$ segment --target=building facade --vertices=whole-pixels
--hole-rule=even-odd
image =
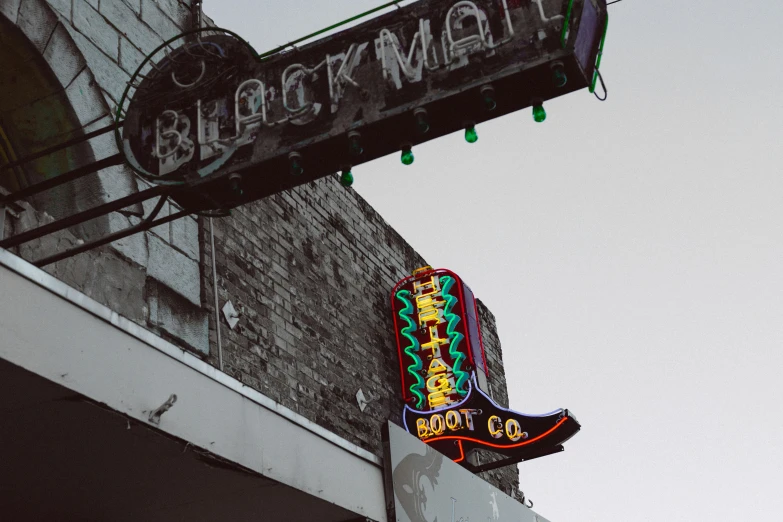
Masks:
[[[402,407],[399,370],[389,297],[395,283],[426,263],[357,193],[331,177],[237,208],[226,218],[187,217],[38,269],[30,262],[136,224],[157,204],[153,199],[0,252],[0,364],[5,397],[0,407],[9,421],[0,431],[10,471],[0,481],[0,509],[20,520],[60,519],[65,520],[212,520],[258,516],[268,520],[365,520],[386,520],[383,495],[381,426],[388,420],[399,424]],[[192,4],[182,0],[0,0],[0,167],[108,125],[132,72],[155,47],[193,26]],[[8,238],[147,188],[145,183],[124,166],[116,165],[29,199],[3,204],[0,238]],[[118,153],[111,132],[0,172],[0,191],[7,194]],[[491,312],[479,302],[480,325],[490,373],[489,393],[500,405],[509,406],[501,348]],[[512,466],[484,473],[484,479],[521,502],[516,467]],[[164,216],[179,210],[168,201],[161,212]]]

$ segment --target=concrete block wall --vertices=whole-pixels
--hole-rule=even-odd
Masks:
[[[319,181],[234,210],[232,217],[213,220],[216,249],[219,307],[230,301],[241,314],[237,327],[232,331],[221,313],[220,324],[225,372],[304,416],[381,457],[381,425],[389,418],[400,423],[402,406],[398,359],[389,298],[396,283],[426,263],[356,191],[342,187],[332,176]],[[504,405],[508,403],[502,356],[493,317],[481,303],[479,309],[491,374],[492,395]],[[519,486],[515,467],[485,474],[485,479],[512,494]],[[202,271],[206,306],[213,310],[212,254],[209,248],[202,248]],[[370,402],[364,413],[360,409],[355,394],[361,389]],[[214,314],[210,314],[210,343],[215,347],[216,339]],[[204,219],[201,243],[210,244],[209,225]],[[210,363],[218,365],[216,350],[211,350]]]

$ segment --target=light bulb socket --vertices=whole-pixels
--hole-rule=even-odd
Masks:
[[[357,157],[363,155],[364,149],[361,144],[361,134],[356,131],[352,131],[348,133],[349,147],[349,152],[352,157]]]
[[[243,195],[242,182],[242,175],[238,173],[231,173],[228,178],[230,189],[236,196],[240,197]]]
[[[304,171],[302,163],[302,156],[297,152],[291,152],[288,156],[290,172],[292,175],[297,176],[301,175]]]
[[[418,132],[422,135],[427,133],[430,129],[429,118],[427,110],[424,108],[418,108],[414,110],[413,114],[415,118]]]
[[[564,87],[568,81],[563,62],[556,61],[551,64],[552,76],[552,80],[556,88],[560,88]]]
[[[481,87],[480,93],[484,106],[487,111],[491,111],[496,110],[497,104],[495,97],[495,89],[490,83]]]

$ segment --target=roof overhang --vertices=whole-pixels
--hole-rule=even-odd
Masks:
[[[192,355],[154,335],[6,251],[0,250],[0,401],[3,474],[0,483],[7,506],[29,514],[31,519],[65,516],[117,520],[215,520],[217,512],[229,519],[290,520],[348,521],[360,516],[379,521],[386,521],[382,471],[380,459],[249,388]],[[149,417],[174,394],[178,398],[171,408],[161,415],[157,426]]]

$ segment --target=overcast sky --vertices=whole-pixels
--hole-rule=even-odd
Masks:
[[[521,486],[540,513],[554,522],[695,522],[779,522],[783,517],[783,208],[783,103],[778,92],[783,84],[783,3],[776,1],[626,0],[610,7],[610,24],[603,65],[610,100],[602,104],[584,90],[547,103],[548,120],[536,125],[528,109],[479,126],[479,142],[469,146],[458,133],[415,148],[415,164],[405,168],[395,155],[355,168],[356,188],[432,265],[455,270],[497,316],[513,409],[538,414],[562,406],[572,410],[584,427],[563,453],[521,465]],[[380,4],[383,0],[218,0],[205,0],[205,10],[220,26],[235,30],[261,52]],[[468,210],[453,216],[451,235],[435,236],[420,227],[410,206],[401,205],[414,182],[435,185],[445,197],[459,199]]]

